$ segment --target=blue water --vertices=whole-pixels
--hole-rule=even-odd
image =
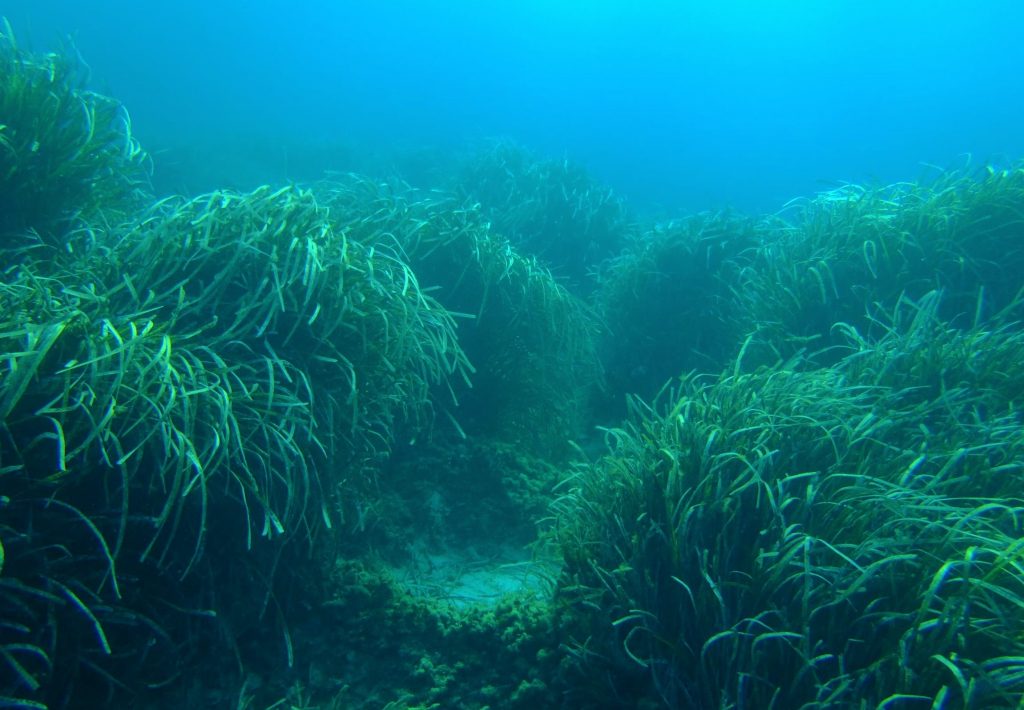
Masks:
[[[1024,137],[1018,118],[1024,114],[1024,2],[1005,0],[979,2],[725,1],[500,0],[496,1],[329,0],[182,0],[158,3],[151,0],[8,0],[0,4],[22,44],[38,51],[53,48],[59,37],[74,33],[78,49],[93,69],[93,85],[126,103],[140,139],[169,164],[178,159],[169,147],[192,146],[194,153],[238,143],[252,181],[307,177],[288,163],[287,152],[321,155],[317,168],[332,167],[330,155],[387,154],[428,147],[448,154],[484,137],[509,137],[543,155],[575,158],[637,205],[691,210],[732,205],[748,211],[772,210],[793,196],[812,193],[843,181],[891,181],[921,177],[924,163],[958,165],[969,152],[976,164],[1024,157]]]

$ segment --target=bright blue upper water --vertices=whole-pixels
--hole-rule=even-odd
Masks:
[[[748,210],[772,210],[795,195],[808,194],[842,181],[889,181],[919,178],[922,162],[953,166],[967,152],[979,163],[1024,157],[1024,111],[1024,4],[1018,0],[899,2],[828,0],[670,2],[666,0],[451,0],[434,2],[406,0],[177,0],[7,0],[0,4],[22,45],[45,51],[70,32],[93,71],[94,85],[126,103],[141,141],[148,146],[237,140],[242,135],[271,151],[276,143],[340,144],[354,150],[380,153],[426,146],[452,150],[480,137],[510,137],[542,154],[575,158],[635,203],[696,210],[730,204]]]

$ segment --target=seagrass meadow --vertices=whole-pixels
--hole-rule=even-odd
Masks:
[[[846,185],[758,217],[727,210],[647,220],[573,161],[544,158],[508,140],[482,146],[425,187],[382,173],[187,195],[154,195],[152,165],[119,101],[94,92],[74,50],[34,55],[4,26],[0,51],[0,708],[708,708],[883,708],[887,709],[1024,708],[1024,166],[968,166],[893,185]]]

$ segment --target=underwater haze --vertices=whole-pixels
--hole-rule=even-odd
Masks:
[[[413,183],[424,166],[485,139],[509,138],[546,155],[576,159],[637,206],[695,210],[731,205],[747,211],[773,210],[794,196],[811,194],[843,182],[889,182],[920,178],[923,164],[962,165],[968,153],[976,163],[1001,163],[1024,154],[1018,117],[1024,113],[1024,44],[1020,43],[1024,6],[1011,0],[980,2],[723,1],[499,0],[494,2],[389,0],[357,3],[343,0],[182,2],[12,0],[0,6],[24,46],[43,52],[70,34],[92,70],[92,85],[125,103],[133,117],[135,132],[156,158],[158,187],[184,191],[318,178],[324,170],[365,170],[370,160],[402,163]]]

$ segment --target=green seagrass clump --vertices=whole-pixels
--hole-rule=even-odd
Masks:
[[[120,221],[139,206],[148,181],[148,158],[132,135],[128,114],[119,102],[87,89],[88,70],[71,47],[44,55],[32,54],[17,45],[9,24],[4,22],[0,36],[0,249],[40,241],[65,249],[74,230],[103,215],[107,221]]]
[[[397,240],[420,280],[450,312],[460,314],[459,340],[475,370],[468,380],[472,387],[456,390],[460,403],[457,426],[463,435],[488,437],[524,446],[534,455],[557,458],[568,453],[568,441],[581,433],[592,394],[602,375],[595,345],[599,326],[592,309],[559,282],[533,256],[527,256],[492,228],[481,209],[447,193],[418,191],[402,186],[357,179],[323,186],[332,214],[347,223],[354,238],[370,243],[382,238]]]
[[[847,186],[806,201],[794,201],[773,222],[773,235],[752,252],[735,284],[739,305],[740,330],[758,333],[750,353],[765,353],[758,359],[766,363],[802,350],[821,351],[843,341],[831,328],[837,322],[846,322],[865,332],[870,332],[869,312],[878,304],[891,310],[903,294],[915,300],[936,289],[943,291],[942,316],[962,328],[996,315],[1018,300],[1020,271],[1024,266],[1024,169],[1018,164],[1009,169],[957,170],[941,172],[932,181],[876,187]]]
[[[482,212],[496,233],[508,239],[519,253],[535,257],[574,292],[589,293],[594,287],[593,272],[603,261],[616,255],[622,249],[631,230],[625,204],[611,189],[599,183],[581,166],[568,160],[541,159],[511,142],[501,141],[493,144],[466,162],[455,180],[455,191],[480,204]]]
[[[243,625],[269,614],[268,629],[281,629],[291,663],[291,643],[276,590],[275,570],[302,550],[310,554],[318,540],[344,534],[363,487],[399,429],[421,427],[431,420],[433,389],[467,367],[449,313],[421,289],[395,241],[355,242],[308,191],[264,188],[248,194],[221,193],[157,204],[130,227],[96,232],[92,247],[44,270],[32,259],[7,269],[0,287],[0,466],[5,486],[0,518],[0,540],[8,553],[0,577],[0,601],[11,611],[0,631],[0,695],[53,703],[84,673],[115,690],[128,658],[144,666],[125,675],[154,685],[170,684],[179,645],[224,637],[215,624]],[[243,579],[246,595],[225,592]]]
[[[628,394],[650,399],[668,380],[691,370],[718,372],[735,353],[745,334],[737,326],[737,308],[733,285],[747,254],[770,234],[764,222],[727,212],[699,214],[641,229],[619,256],[610,260],[600,272],[596,302],[606,328],[601,337],[601,354],[606,369],[609,393],[617,399],[617,410]]]
[[[1017,405],[1024,382],[1018,363],[1024,354],[1024,336],[1013,322],[957,330],[940,317],[940,300],[934,292],[918,302],[904,301],[876,326],[885,334],[874,340],[845,328],[844,356],[830,369],[816,369],[800,358],[744,374],[739,363],[717,377],[686,378],[650,407],[635,400],[629,423],[607,432],[610,454],[577,468],[556,506],[556,533],[566,564],[560,588],[564,615],[583,626],[573,651],[580,705],[600,706],[601,698],[641,699],[662,707],[881,707],[911,700],[932,707],[1018,707],[1024,696],[1024,498],[1024,442]]]
[[[126,288],[137,296],[141,308],[158,308],[184,331],[202,332],[205,342],[233,347],[242,342],[261,358],[294,364],[332,395],[332,432],[347,436],[351,447],[385,451],[398,418],[420,423],[430,413],[430,387],[470,367],[455,339],[452,315],[420,287],[397,236],[382,232],[371,234],[362,228],[370,212],[343,213],[320,204],[314,192],[292,188],[263,188],[248,194],[220,192],[179,203],[166,202],[125,237],[119,248],[126,263],[114,267],[134,275]]]

